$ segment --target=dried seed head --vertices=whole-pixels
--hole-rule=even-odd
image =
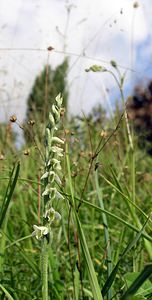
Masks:
[[[70,130],[69,129],[65,129],[65,133],[67,136],[70,132]]]
[[[17,118],[16,115],[12,115],[10,118],[10,122],[14,122],[12,123],[16,122]]]
[[[139,3],[137,1],[133,3],[133,8],[138,8],[139,7]]]
[[[110,61],[110,62],[112,66],[112,67],[117,68],[117,63],[113,60]]]
[[[50,46],[46,49],[49,51],[51,51],[55,49],[51,46]]]
[[[30,155],[30,151],[31,150],[27,149],[25,150],[24,151],[24,155],[26,156]]]
[[[35,124],[35,120],[30,120],[26,123],[29,125],[33,126]]]
[[[101,137],[106,138],[107,136],[107,132],[103,130],[102,130],[100,134]]]
[[[65,110],[66,112],[65,108],[61,108],[60,111],[60,115],[62,118],[65,114]]]
[[[5,158],[3,153],[0,152],[0,160],[4,160],[4,158]]]
[[[85,152],[81,150],[79,153],[80,158],[81,157],[85,157],[86,156]]]
[[[120,144],[119,143],[118,141],[114,141],[112,144],[114,145],[112,146],[116,146]]]

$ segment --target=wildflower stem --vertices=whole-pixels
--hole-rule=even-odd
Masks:
[[[42,277],[42,300],[48,300],[48,253],[47,240],[44,238],[42,242],[42,252],[41,261]]]

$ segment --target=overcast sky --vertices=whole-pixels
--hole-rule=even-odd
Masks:
[[[50,64],[54,67],[63,61],[64,57],[68,55],[70,59],[70,68],[68,76],[68,81],[70,93],[69,111],[74,114],[84,111],[86,113],[91,110],[96,103],[100,103],[110,110],[116,96],[118,97],[116,85],[112,78],[109,74],[102,74],[86,73],[84,70],[93,64],[100,64],[108,69],[110,60],[116,60],[122,72],[127,71],[125,85],[126,91],[130,90],[134,83],[151,76],[152,47],[151,28],[152,2],[149,0],[137,1],[138,7],[134,8],[136,1],[128,0],[71,0],[67,1],[61,0],[0,0],[0,121],[10,118],[9,115],[15,113],[21,121],[24,119],[26,111],[26,101],[36,75],[40,72],[47,61],[48,54],[47,47],[51,45],[56,49],[50,53],[49,60]],[[33,50],[20,50],[24,48]],[[134,72],[128,71],[133,68]],[[6,50],[10,48],[13,50]]]

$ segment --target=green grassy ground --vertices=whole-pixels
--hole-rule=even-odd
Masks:
[[[146,278],[145,272],[141,274],[143,284],[140,288],[140,280],[138,280],[136,296],[124,296],[127,289],[150,262],[152,258],[152,222],[150,218],[152,189],[151,180],[152,158],[144,152],[139,150],[136,144],[136,139],[132,134],[133,148],[131,148],[126,129],[126,125],[124,115],[119,123],[119,116],[107,121],[103,125],[101,119],[96,122],[85,118],[61,123],[60,137],[65,140],[61,176],[62,181],[59,185],[59,190],[64,196],[64,200],[57,201],[55,205],[62,216],[61,224],[53,229],[53,240],[48,250],[49,275],[48,273],[49,299],[55,300],[66,299],[70,300],[89,299],[151,299],[152,292],[150,270]],[[0,161],[0,204],[1,208],[0,221],[0,299],[42,299],[41,288],[42,284],[41,275],[41,242],[32,237],[33,225],[41,223],[42,218],[41,201],[41,192],[43,188],[40,178],[43,173],[43,163],[44,146],[40,144],[25,145],[23,149],[18,151],[12,146],[13,142],[7,139],[5,146],[1,143],[3,154]],[[34,128],[36,138],[37,123]],[[133,286],[133,294],[137,287]]]

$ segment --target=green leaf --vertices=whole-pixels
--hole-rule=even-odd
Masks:
[[[105,283],[102,290],[102,295],[105,296],[110,288],[112,284],[113,283],[118,271],[120,263],[122,263],[122,262],[124,258],[132,248],[136,245],[140,238],[142,234],[142,232],[143,232],[148,221],[148,218],[145,223],[140,231],[141,232],[138,232],[134,239],[128,244],[121,256],[113,270]]]
[[[7,297],[8,299],[9,300],[14,300],[12,296],[10,294],[2,284],[0,284],[0,288],[4,293]]]
[[[152,293],[152,284],[148,278],[142,285],[139,289],[137,293],[137,296],[140,295],[146,296],[147,294]],[[133,272],[135,273],[128,272],[128,273],[124,275],[124,277],[128,287],[132,286],[131,285],[136,279],[140,274],[140,272]]]
[[[129,300],[133,299],[132,296],[133,295],[134,295],[145,282],[152,273],[152,264],[148,265],[147,265],[144,269],[139,275],[133,282],[126,292],[125,293],[121,298],[121,300]]]
[[[75,213],[75,215],[77,223],[77,227],[80,240],[80,242],[84,258],[88,273],[90,283],[94,299],[95,300],[103,300],[100,288],[98,282],[97,278],[92,261],[87,244],[83,230],[77,213]]]
[[[0,228],[1,228],[6,214],[7,212],[8,207],[13,195],[14,190],[17,183],[18,178],[20,169],[20,162],[18,162],[16,167],[16,165],[14,165],[14,166],[11,173],[10,178],[6,191],[3,201],[0,214]]]

